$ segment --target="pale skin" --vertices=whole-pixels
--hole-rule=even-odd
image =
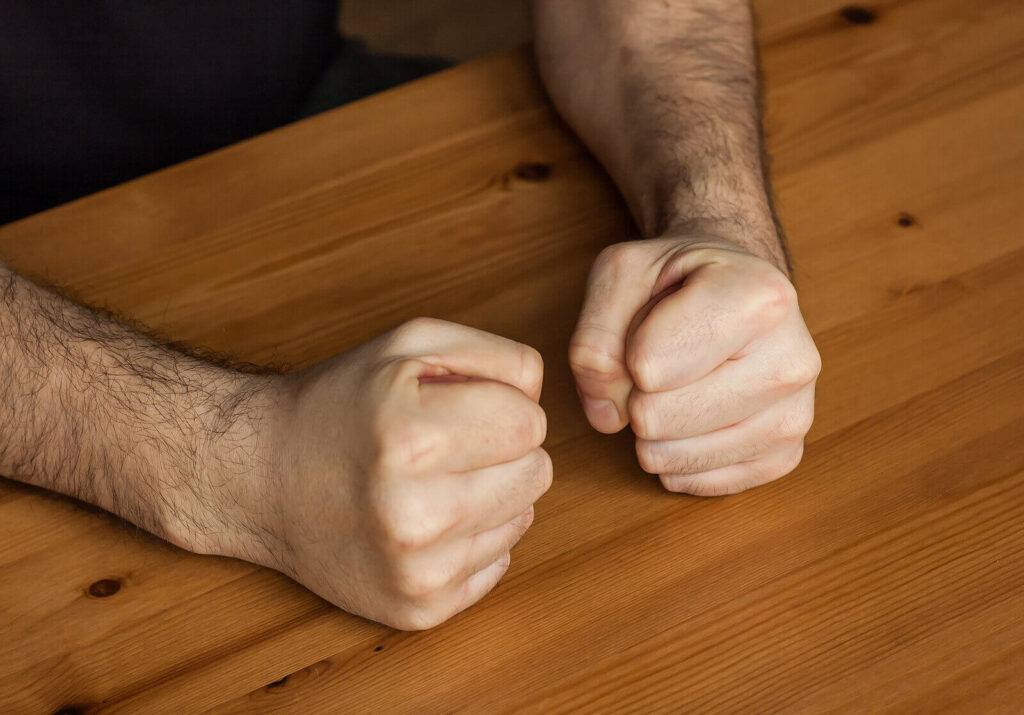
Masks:
[[[814,388],[821,361],[800,313],[762,165],[751,11],[746,0],[534,0],[535,34],[540,70],[555,106],[602,163],[619,186],[645,239],[615,244],[601,253],[592,270],[581,314],[571,341],[569,358],[587,418],[600,432],[615,432],[632,425],[640,467],[657,475],[668,490],[706,496],[734,493],[775,479],[796,468],[813,418]]]
[[[310,369],[288,375],[260,374],[187,355],[18,277],[0,263],[0,474],[96,504],[190,551],[237,557],[280,570],[345,610],[403,629],[429,629],[473,604],[493,588],[508,568],[511,550],[532,522],[534,505],[552,483],[552,463],[542,447],[547,425],[538,401],[544,374],[539,354],[528,346],[449,322],[420,318]],[[820,361],[800,314],[762,175],[749,8],[737,0],[534,0],[536,43],[542,74],[556,107],[608,169],[630,205],[644,239],[619,243],[604,251],[594,265],[569,357],[587,418],[601,433],[633,428],[640,463],[670,490],[708,496],[735,492],[779,477],[797,465],[813,414],[813,392]]]

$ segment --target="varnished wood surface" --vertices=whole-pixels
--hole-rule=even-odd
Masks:
[[[587,429],[563,359],[587,269],[601,246],[624,237],[630,226],[614,189],[547,107],[525,52],[481,60],[1,229],[0,250],[17,267],[184,339],[253,360],[305,365],[356,344],[414,315],[434,314],[537,345],[548,363],[544,397],[556,478],[500,586],[477,606],[429,633],[399,633],[339,612],[280,575],[237,561],[189,555],[95,510],[5,481],[0,486],[0,712],[46,713],[72,707],[84,712],[601,711],[898,711],[1015,712],[1024,709],[1024,49],[1024,15],[1018,0],[886,0],[844,17],[836,0],[760,1],[769,133],[781,211],[797,261],[802,306],[823,357],[816,421],[802,466],[780,482],[737,496],[704,500],[668,494],[636,466],[629,434],[606,438]],[[103,578],[121,585],[111,596],[89,594]],[[522,169],[528,163],[546,164],[551,174]]]

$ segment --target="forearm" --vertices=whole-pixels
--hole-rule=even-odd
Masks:
[[[763,166],[757,92],[757,68],[750,7],[744,0],[533,0],[537,55],[543,79],[555,106],[608,170],[623,193],[641,231],[647,237],[672,233],[707,233],[726,238],[786,269],[786,254],[773,212]]]
[[[252,527],[247,507],[258,497],[258,450],[255,443],[265,379],[214,365],[167,348],[145,336],[24,280],[0,264],[0,474],[68,495],[110,511],[178,545],[199,551],[224,552],[224,540]]]

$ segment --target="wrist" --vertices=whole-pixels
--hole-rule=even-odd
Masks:
[[[767,261],[784,273],[787,277],[791,276],[790,260],[781,228],[769,203],[755,199],[746,201],[724,198],[715,202],[715,208],[705,207],[701,208],[682,202],[664,205],[653,212],[652,230],[640,229],[646,237],[656,238],[689,235],[707,235],[722,239],[743,250]]]
[[[282,546],[281,499],[278,439],[287,393],[285,377],[276,375],[254,375],[225,370],[218,381],[216,405],[200,417],[200,434],[196,440],[194,472],[188,480],[188,489],[179,490],[178,498],[167,521],[173,533],[166,538],[190,551],[243,559],[258,564],[277,567]]]

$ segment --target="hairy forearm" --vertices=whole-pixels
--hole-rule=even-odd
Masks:
[[[163,346],[144,335],[28,282],[0,264],[0,474],[77,498],[117,514],[143,528],[186,548],[209,552],[228,552],[225,542],[238,533],[252,530],[251,504],[258,501],[260,463],[256,437],[266,382],[262,377],[224,368]]]
[[[746,0],[533,0],[537,56],[544,81],[556,107],[607,169],[623,193],[643,235],[702,232],[726,238],[786,269],[787,259],[772,207],[763,165],[757,91],[757,66],[750,7]]]

